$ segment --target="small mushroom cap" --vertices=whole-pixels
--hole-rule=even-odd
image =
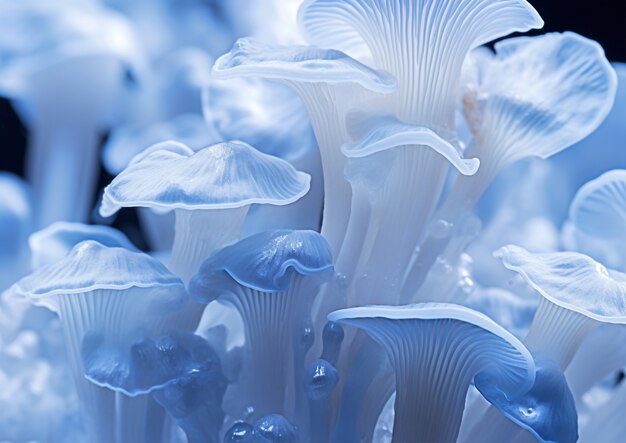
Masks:
[[[181,209],[192,210],[237,208],[253,204],[287,205],[296,201],[308,192],[310,184],[310,176],[296,170],[286,161],[261,153],[246,143],[234,141],[213,145],[192,154],[183,152],[179,149],[163,149],[155,151],[150,147],[148,153],[139,154],[122,173],[117,176],[105,190],[100,211],[101,216],[111,216],[122,207],[148,207],[164,209]]]
[[[298,439],[296,428],[288,422],[286,418],[278,414],[272,414],[259,419],[255,424],[253,434],[256,439],[259,443],[297,443]]]
[[[258,233],[224,248],[209,258],[202,264],[198,273],[191,281],[188,291],[196,298],[203,301],[215,299],[225,288],[238,284],[264,292],[285,291],[287,290],[294,272],[303,275],[322,274],[325,279],[330,277],[325,271],[332,271],[333,267],[331,251],[326,239],[317,232],[306,230],[275,230]]]
[[[237,41],[230,52],[220,57],[216,62],[213,68],[214,77],[222,79],[232,77],[252,76],[278,80],[287,80],[296,82],[337,84],[342,83],[354,83],[374,92],[389,93],[395,91],[396,81],[390,74],[375,70],[353,59],[347,55],[339,51],[306,46],[270,46],[249,38],[242,38]]]
[[[551,360],[536,356],[535,361],[537,370],[534,386],[525,394],[518,397],[508,398],[501,392],[494,387],[490,380],[479,377],[475,377],[475,386],[487,400],[508,418],[523,428],[531,432],[539,441],[544,442],[575,443],[578,439],[578,418],[574,399],[564,375],[560,368]]]
[[[33,269],[56,262],[66,256],[73,248],[77,244],[87,240],[94,240],[104,246],[125,248],[131,251],[138,251],[135,247],[122,232],[108,226],[100,225],[89,225],[81,223],[63,222],[56,222],[42,230],[34,233],[30,236],[28,241],[31,251],[31,261]]]
[[[626,323],[626,274],[611,270],[607,270],[604,266],[585,255],[573,252],[539,253],[531,253],[520,247],[513,245],[507,245],[493,254],[502,260],[505,267],[520,274],[530,286],[551,302],[563,308],[577,312],[602,323]]]
[[[585,234],[604,239],[612,239],[626,241],[626,170],[614,170],[605,173],[599,177],[587,183],[579,189],[570,207],[569,217],[575,228]]]
[[[13,285],[8,291],[13,296],[27,299],[33,303],[57,311],[52,295],[77,294],[101,290],[123,291],[132,287],[162,289],[168,294],[167,301],[177,302],[185,296],[184,286],[179,278],[174,275],[160,262],[147,255],[116,247],[108,248],[95,241],[89,240],[77,244],[67,256],[58,262],[39,268]]]
[[[81,349],[86,378],[97,385],[111,389],[129,396],[135,396],[152,392],[172,385],[196,374],[214,378],[213,382],[225,386],[226,381],[221,372],[221,365],[217,354],[203,338],[186,332],[172,332],[162,337],[154,338],[144,338],[133,344],[124,343],[120,346],[98,333],[91,333],[84,338]]]
[[[328,314],[328,320],[342,324],[348,324],[363,329],[375,337],[384,337],[385,346],[402,346],[415,341],[415,336],[404,336],[414,333],[414,329],[404,329],[399,327],[405,322],[456,320],[461,324],[469,324],[477,327],[473,330],[475,340],[484,340],[484,344],[476,352],[487,352],[488,348],[493,348],[485,367],[476,375],[488,379],[500,390],[508,395],[520,395],[528,391],[533,386],[535,366],[533,359],[526,347],[510,333],[483,314],[460,305],[441,303],[426,303],[421,304],[398,306],[368,306],[343,309]],[[464,340],[469,338],[468,330],[463,328]],[[442,323],[442,327],[449,328],[450,323]],[[499,354],[501,358],[494,357]]]

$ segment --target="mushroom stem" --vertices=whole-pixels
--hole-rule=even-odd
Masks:
[[[539,304],[528,334],[523,342],[533,354],[541,354],[551,359],[564,371],[568,366],[581,344],[600,323],[582,314],[558,306],[542,297]]]
[[[170,270],[181,278],[185,284],[188,284],[191,278],[197,271],[203,260],[221,248],[237,240],[243,227],[249,206],[239,208],[214,210],[192,210],[176,209],[175,238],[169,265]]]

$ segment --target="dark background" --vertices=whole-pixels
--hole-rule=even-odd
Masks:
[[[626,0],[530,0],[530,3],[534,6],[545,21],[545,25],[542,30],[528,33],[534,35],[546,32],[571,30],[597,41],[603,46],[609,60],[626,62]],[[23,168],[27,131],[16,116],[7,100],[0,99],[0,171],[9,171],[21,175]],[[127,232],[136,226],[136,220],[131,220],[135,217],[131,211],[126,212],[122,220],[118,220],[115,225],[122,222],[124,230],[137,243],[143,243],[142,239],[137,237],[138,232]],[[110,182],[112,178],[102,170],[100,180],[101,188]],[[102,133],[103,140],[108,136]]]

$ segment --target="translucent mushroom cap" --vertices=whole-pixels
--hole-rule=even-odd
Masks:
[[[622,324],[626,323],[626,274],[610,270],[587,256],[576,252],[532,253],[514,245],[507,245],[493,254],[502,260],[505,267],[520,274],[529,285],[549,301],[561,307],[581,314],[600,322]]]
[[[306,46],[272,46],[247,38],[243,38],[238,40],[231,51],[218,59],[213,68],[215,78],[227,78],[232,75],[241,76],[258,76],[270,79],[287,80],[298,82],[323,83],[335,84],[347,82],[359,84],[366,89],[382,93],[389,93],[395,91],[396,81],[390,74],[374,70],[339,51]]]
[[[56,262],[64,257],[79,243],[88,240],[94,240],[104,246],[124,248],[133,251],[138,251],[135,247],[122,232],[108,226],[98,225],[89,225],[81,223],[61,222],[56,222],[42,230],[34,233],[30,236],[28,240],[31,252],[31,264],[34,270],[41,266]]]
[[[448,334],[453,334],[453,328],[459,327],[459,333],[467,340],[474,338],[473,343],[480,343],[474,350],[479,354],[483,354],[481,368],[475,377],[483,377],[507,395],[519,395],[528,391],[533,384],[535,367],[530,353],[520,341],[485,315],[463,306],[444,303],[426,303],[421,304],[398,306],[368,306],[343,309],[328,314],[328,321],[351,325],[364,330],[383,345],[391,348],[400,347],[407,343],[417,343],[418,337],[415,336],[415,329],[402,327],[418,322],[431,321],[441,321],[441,327],[449,330]],[[470,349],[469,340],[465,344],[467,354],[465,358],[469,358]],[[475,326],[469,329],[460,327],[462,325]]]
[[[539,356],[534,359],[537,366],[535,383],[531,390],[521,396],[508,398],[501,392],[494,388],[488,379],[483,380],[477,377],[475,381],[476,387],[486,399],[508,418],[523,428],[531,432],[539,441],[544,442],[575,443],[578,438],[578,418],[574,399],[562,370],[550,359],[546,359]]]
[[[598,43],[571,32],[546,34],[536,37],[520,37],[503,40],[495,45],[496,54],[491,57],[483,55],[479,57],[474,81],[467,89],[464,96],[466,119],[480,145],[488,138],[491,144],[504,145],[501,149],[509,149],[506,155],[510,162],[529,156],[546,158],[585,138],[600,125],[608,114],[613,104],[617,86],[616,73],[606,58],[602,48]],[[513,147],[506,148],[507,142]]]
[[[177,304],[185,297],[184,287],[180,279],[174,275],[160,262],[143,253],[139,253],[116,247],[110,248],[90,239],[76,245],[66,257],[52,264],[39,268],[13,285],[9,290],[9,294],[29,300],[33,304],[44,306],[54,311],[59,310],[54,295],[78,294],[102,290],[123,291],[130,288],[149,288],[167,295],[162,300],[164,304],[172,303]]]
[[[305,230],[273,230],[253,235],[224,248],[205,261],[197,274],[190,283],[189,290],[193,296],[204,301],[216,298],[224,288],[238,284],[261,291],[270,292],[287,290],[293,274],[308,275],[320,274],[333,269],[332,256],[329,246],[325,238],[316,232]]]
[[[570,206],[569,217],[575,228],[585,234],[606,239],[613,239],[626,241],[626,170],[614,170],[605,173],[596,179],[589,182],[580,188]],[[626,247],[626,243],[620,246]]]
[[[122,207],[148,207],[164,209],[181,209],[192,210],[237,208],[252,204],[286,205],[296,201],[308,192],[310,184],[310,176],[296,170],[286,161],[261,153],[246,143],[235,141],[213,145],[194,153],[180,149],[181,143],[169,142],[160,144],[161,149],[157,151],[150,149],[134,158],[126,169],[115,178],[105,189],[100,214],[106,217],[112,215]]]

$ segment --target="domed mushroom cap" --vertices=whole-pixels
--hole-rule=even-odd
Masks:
[[[564,375],[560,368],[551,360],[536,356],[535,361],[537,369],[534,387],[523,396],[508,398],[487,379],[475,378],[475,385],[482,395],[503,414],[515,423],[533,434],[539,441],[546,442],[575,443],[578,438],[578,418],[574,399]]]
[[[569,217],[575,228],[585,234],[604,239],[615,239],[626,240],[626,170],[614,170],[605,173],[596,179],[589,182],[580,188],[570,206]]]
[[[131,288],[153,288],[168,295],[162,299],[166,303],[178,303],[186,296],[182,281],[170,272],[163,264],[147,255],[116,247],[108,248],[95,241],[79,242],[66,257],[55,263],[40,268],[16,283],[8,290],[11,295],[27,299],[33,303],[57,311],[54,295],[78,294],[100,290],[122,291]]]
[[[217,297],[224,288],[232,287],[234,282],[261,291],[270,292],[287,290],[294,272],[303,275],[319,274],[333,269],[332,256],[329,245],[324,237],[313,231],[274,230],[253,235],[224,248],[205,261],[197,274],[190,283],[189,290],[193,296],[204,301]]]
[[[34,269],[44,265],[56,262],[64,257],[79,243],[88,240],[94,240],[104,246],[111,247],[118,247],[137,252],[135,247],[122,232],[108,226],[100,225],[89,225],[81,223],[61,222],[56,222],[44,229],[34,233],[30,236],[28,240],[32,255],[31,262]]]
[[[126,169],[114,179],[105,190],[100,212],[105,217],[113,214],[123,207],[149,207],[165,209],[183,209],[192,210],[237,208],[252,204],[286,205],[296,201],[308,192],[310,184],[310,176],[296,170],[288,163],[283,160],[261,153],[246,143],[234,141],[214,145],[193,153],[178,149],[151,150],[134,158]]]
[[[532,387],[534,380],[535,365],[529,352],[523,344],[506,330],[481,313],[459,305],[440,303],[426,303],[422,304],[399,306],[369,306],[343,309],[328,314],[328,320],[342,324],[347,324],[363,329],[384,346],[392,349],[419,342],[418,331],[414,328],[419,322],[430,321],[438,321],[440,327],[450,336],[456,332],[463,336],[465,358],[470,358],[472,349],[481,362],[476,377],[487,380],[507,395],[520,395],[526,392]]]
[[[515,245],[508,245],[495,252],[495,256],[501,258],[505,267],[520,274],[528,284],[549,301],[561,307],[581,314],[600,322],[626,324],[626,274],[609,270],[586,255],[573,252],[539,253],[535,254]]]
[[[306,46],[270,46],[246,37],[237,41],[231,51],[218,59],[213,68],[215,78],[227,78],[233,76],[255,76],[273,79],[315,83],[356,83],[369,90],[381,93],[389,93],[396,89],[396,81],[390,74],[375,70],[353,59],[347,55],[339,51]]]

